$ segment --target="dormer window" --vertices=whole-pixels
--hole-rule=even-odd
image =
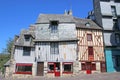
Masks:
[[[88,21],[85,25],[86,27],[90,27],[90,23]]]
[[[51,33],[57,33],[58,31],[58,21],[51,21],[50,23]]]
[[[30,35],[24,35],[25,41],[30,41]]]

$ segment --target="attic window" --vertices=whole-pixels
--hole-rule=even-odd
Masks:
[[[25,41],[30,41],[30,35],[24,35],[25,39]]]
[[[51,33],[57,33],[58,29],[58,21],[51,21],[50,23]]]
[[[86,27],[90,27],[90,23],[88,21],[85,25]]]

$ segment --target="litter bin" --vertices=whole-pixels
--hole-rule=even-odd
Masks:
[[[86,70],[87,75],[88,74],[91,74],[91,70]]]
[[[60,77],[60,72],[55,72],[55,77]]]

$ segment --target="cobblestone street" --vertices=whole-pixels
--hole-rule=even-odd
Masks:
[[[5,79],[1,76],[0,75],[0,80],[120,80],[120,73],[104,73],[100,74],[92,74],[88,75],[84,74],[74,76],[66,77],[57,77],[53,78],[43,77],[38,77],[30,78],[26,78],[22,79],[24,78],[15,79],[11,78]]]

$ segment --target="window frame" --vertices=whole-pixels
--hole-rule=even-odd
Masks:
[[[23,47],[23,56],[30,56],[31,54],[31,47]]]
[[[87,41],[92,41],[92,34],[87,34]]]
[[[48,71],[47,69],[48,73],[54,73],[55,69],[54,71],[55,64],[54,66],[54,62],[48,62]],[[53,65],[53,70],[50,70],[50,65]]]
[[[120,34],[117,34],[116,32],[115,36],[115,40],[117,44],[120,44]]]
[[[57,33],[58,31],[58,21],[50,21],[50,25],[51,33]]]
[[[89,56],[93,56],[94,55],[94,51],[92,46],[88,46],[88,54]]]
[[[50,45],[50,54],[59,54],[59,43],[57,42],[51,42]]]
[[[72,74],[73,72],[73,62],[63,62],[63,73],[66,74]],[[65,71],[65,66],[70,66],[71,70],[69,71]],[[68,69],[67,67],[66,69]]]
[[[117,16],[116,7],[115,6],[111,6],[111,11],[113,18],[116,18]]]
[[[29,64],[23,63],[16,63],[16,67],[15,72],[17,74],[31,74],[32,76],[32,64],[30,62]],[[31,67],[31,70],[29,71],[24,71],[26,69],[28,69],[28,67]],[[17,71],[19,70],[17,69],[21,69],[19,68],[23,69],[23,71]]]
[[[24,35],[24,38],[26,42],[29,42],[31,38],[31,36],[29,35]]]

